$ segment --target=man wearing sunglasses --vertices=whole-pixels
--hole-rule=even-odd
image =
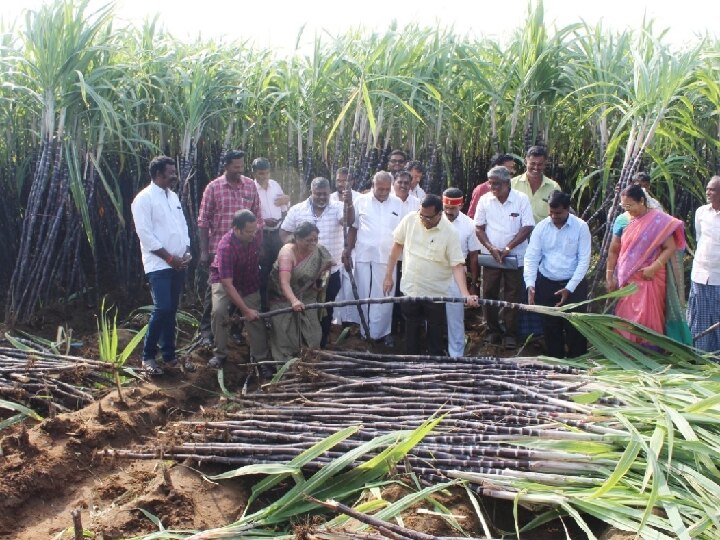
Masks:
[[[478,306],[478,297],[469,293],[467,286],[464,265],[465,261],[460,245],[458,233],[443,212],[443,202],[437,195],[427,195],[416,213],[407,214],[393,232],[394,242],[388,262],[383,288],[385,296],[391,294],[394,288],[394,269],[400,254],[404,255],[401,291],[406,296],[442,297],[447,295],[451,281],[454,279],[467,304],[473,307]],[[420,354],[420,345],[418,337],[423,326],[427,329],[426,339],[428,354],[435,356],[444,355],[443,332],[445,325],[445,304],[428,301],[416,301],[402,304],[402,312],[405,319],[405,341],[407,354]]]

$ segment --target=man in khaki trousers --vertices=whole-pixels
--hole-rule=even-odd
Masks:
[[[212,368],[222,368],[228,353],[229,323],[229,307],[234,304],[245,319],[251,357],[260,362],[261,375],[266,377],[271,375],[272,371],[267,363],[271,360],[264,323],[259,317],[258,312],[260,308],[260,284],[259,265],[260,243],[257,236],[257,223],[255,215],[250,210],[240,210],[233,215],[232,228],[219,241],[213,262],[210,267],[210,280],[212,292],[212,329],[215,340],[214,357],[207,363]]]

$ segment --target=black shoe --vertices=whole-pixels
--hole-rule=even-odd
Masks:
[[[241,345],[245,344],[245,339],[240,330],[235,330],[231,331],[230,336],[233,341],[236,345]]]
[[[274,366],[268,363],[264,362],[260,362],[258,365],[258,372],[261,379],[270,380],[275,376],[276,372]]]
[[[390,334],[389,334],[384,337],[382,341],[385,346],[390,348],[394,348],[395,346],[395,341],[394,337]]]

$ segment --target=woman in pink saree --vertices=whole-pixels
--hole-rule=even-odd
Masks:
[[[607,284],[609,292],[634,282],[638,291],[619,300],[614,313],[619,317],[640,324],[660,334],[667,335],[682,343],[691,344],[692,340],[684,315],[682,304],[684,298],[681,254],[685,247],[684,226],[683,222],[659,210],[648,208],[646,195],[640,186],[635,185],[625,189],[621,195],[622,208],[627,212],[617,219],[613,227],[614,236],[609,249],[607,265]],[[620,330],[621,334],[628,339],[639,342],[637,337]]]

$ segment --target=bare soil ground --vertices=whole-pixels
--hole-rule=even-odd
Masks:
[[[26,429],[18,427],[3,432],[0,441],[0,538],[27,540],[73,537],[71,511],[80,509],[86,537],[100,539],[127,538],[156,531],[157,527],[147,515],[157,516],[165,527],[199,529],[221,526],[234,521],[244,509],[250,487],[257,479],[228,480],[215,484],[206,480],[189,465],[157,460],[149,461],[112,460],[101,455],[105,448],[125,448],[166,436],[165,427],[170,422],[185,418],[216,418],[222,415],[222,400],[219,394],[216,372],[203,367],[210,353],[202,351],[193,353],[193,359],[201,368],[194,374],[170,373],[161,378],[132,383],[125,391],[126,404],[119,403],[114,389],[97,402],[77,412],[60,414]],[[443,494],[439,500],[447,506],[470,536],[483,536],[476,515],[464,491]],[[403,516],[404,526],[439,536],[458,536],[443,519],[411,508]],[[248,350],[242,345],[234,348],[225,371],[225,384],[230,391],[239,391],[246,379],[249,370],[243,363]],[[566,520],[565,526],[556,520],[526,535],[522,539],[548,540],[584,538],[584,534]],[[484,498],[481,502],[497,531],[514,531],[512,504]],[[469,324],[468,354],[485,356],[518,354],[483,345],[482,324]],[[354,328],[336,348],[372,350],[376,352],[401,352],[402,340],[394,351],[360,340]],[[382,496],[391,501],[403,495],[401,487],[391,485]],[[93,338],[86,335],[83,353],[93,358]],[[521,353],[525,356],[542,354],[535,343]],[[620,540],[625,537],[606,533],[602,540]],[[607,527],[591,520],[599,535]],[[203,467],[203,473],[217,473],[224,469]],[[521,520],[532,519],[531,512],[524,512]]]

